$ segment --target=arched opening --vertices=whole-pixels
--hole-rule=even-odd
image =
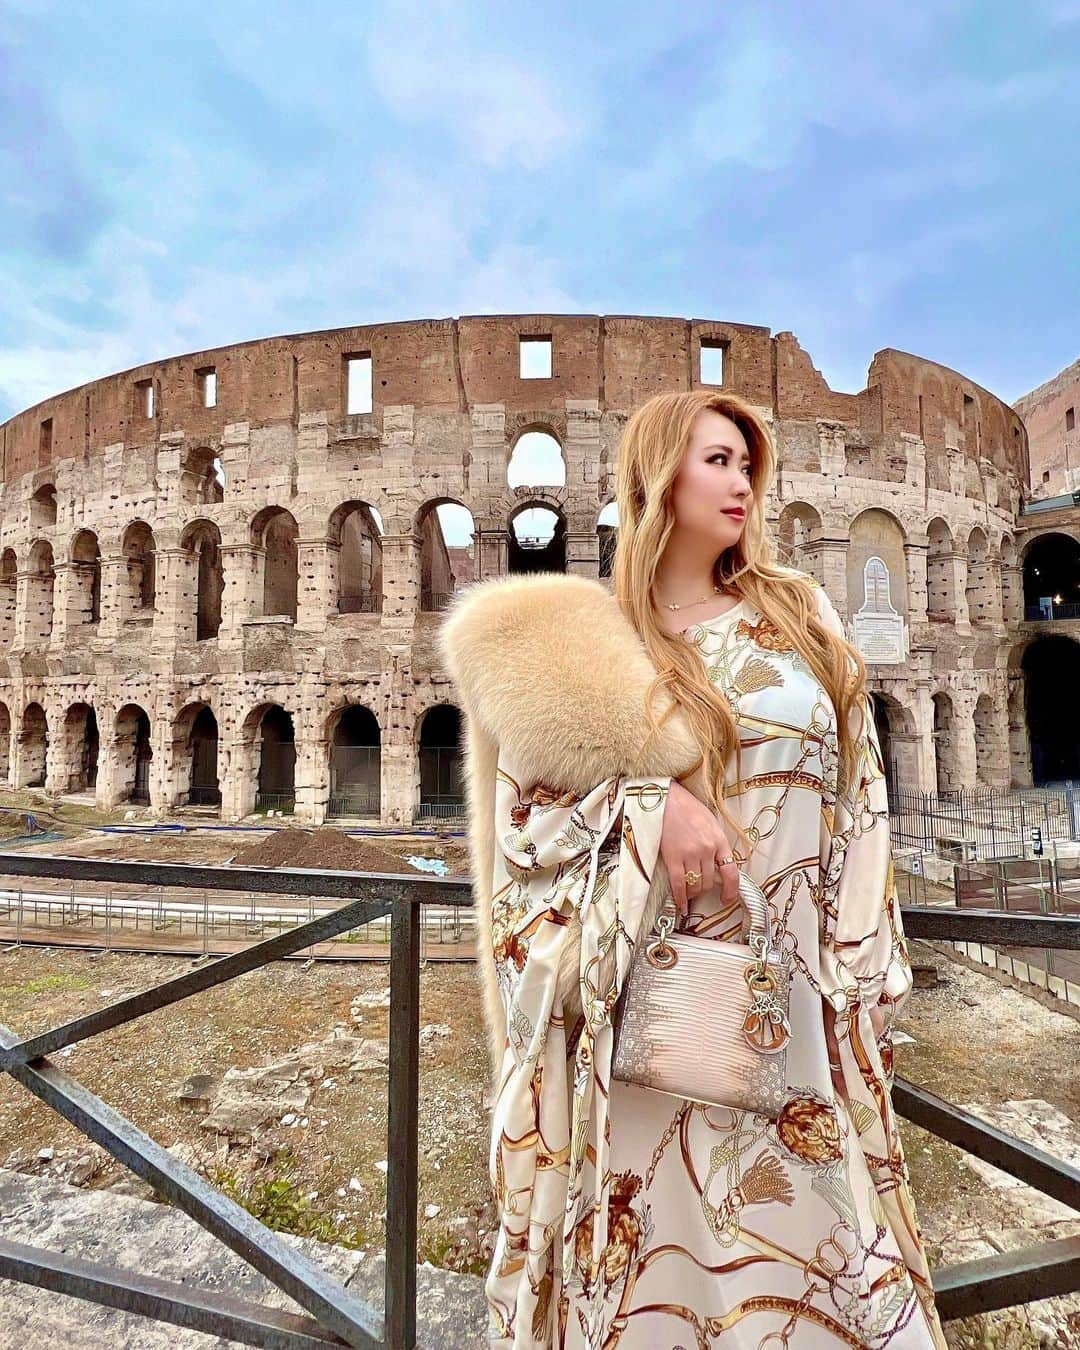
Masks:
[[[560,443],[550,432],[538,429],[531,429],[522,433],[514,443],[507,466],[506,484],[511,488],[563,487],[566,483],[566,465]]]
[[[178,781],[186,787],[184,797],[189,805],[204,807],[220,807],[221,799],[218,764],[219,734],[217,719],[211,708],[206,704],[198,703],[186,707],[178,717],[174,737],[174,753],[181,762],[176,765]]]
[[[199,520],[188,526],[182,535],[181,546],[188,553],[193,574],[195,615],[195,641],[202,641],[217,638],[220,629],[222,613],[222,598],[224,587],[220,532],[215,524],[206,520]]]
[[[46,779],[48,750],[48,729],[45,711],[39,703],[33,701],[24,710],[19,734],[20,756],[20,780],[15,787],[44,787]]]
[[[599,565],[599,577],[603,579],[614,577],[614,566],[618,537],[618,508],[616,500],[606,504],[599,514],[597,525]]]
[[[89,705],[81,702],[72,705],[66,712],[64,726],[64,767],[66,775],[66,791],[73,793],[93,792],[97,782],[99,753],[99,734],[95,710]]]
[[[198,447],[189,452],[181,472],[179,491],[180,502],[191,504],[212,504],[222,502],[225,483],[225,473],[219,456],[208,447]]]
[[[465,810],[460,746],[461,736],[461,719],[459,710],[452,705],[440,704],[428,710],[421,721],[419,741],[420,791],[419,818],[461,817]]]
[[[100,550],[97,537],[92,531],[84,530],[78,533],[72,546],[70,584],[68,602],[68,628],[70,632],[81,627],[96,625],[100,620],[101,586]]]
[[[777,527],[778,549],[778,560],[784,565],[807,571],[816,577],[815,566],[818,560],[807,555],[807,548],[812,538],[820,532],[821,526],[820,514],[813,506],[804,502],[791,502],[781,511]]]
[[[1080,685],[1080,645],[1070,638],[1054,634],[1041,637],[1029,644],[1023,653],[1021,661],[1025,688],[1025,715],[1029,738],[1032,779],[1036,786],[1080,779],[1080,703],[1075,694]]]
[[[380,816],[381,734],[376,716],[367,708],[353,704],[344,708],[333,719],[330,748],[330,791],[327,814],[331,817],[350,816]]]
[[[991,623],[995,616],[988,540],[984,531],[976,526],[970,533],[967,544],[967,576],[965,596],[969,621],[972,625]]]
[[[940,691],[933,695],[933,737],[935,749],[937,793],[943,795],[958,790],[961,786],[957,771],[954,710],[952,700],[946,692]]]
[[[563,515],[543,504],[532,505],[526,502],[511,517],[507,564],[509,574],[548,572],[564,573],[566,569],[566,527]]]
[[[1029,621],[1049,621],[1080,618],[1080,544],[1069,535],[1053,532],[1041,535],[1032,542],[1025,552],[1023,561],[1024,597],[1024,618]]]
[[[927,597],[928,619],[932,621],[955,622],[956,615],[953,598],[952,575],[953,544],[951,532],[943,519],[937,518],[928,525],[927,582]]]
[[[52,631],[55,577],[52,547],[45,540],[37,540],[30,548],[27,591],[27,610],[25,626],[26,642],[28,646],[48,642]]]
[[[331,567],[336,563],[335,587],[338,613],[377,613],[381,611],[383,558],[382,553],[382,525],[378,512],[366,502],[352,501],[340,505],[330,518],[328,533]]]
[[[17,578],[17,559],[14,550],[7,548],[0,555],[0,653],[6,653],[14,645],[16,628]]]
[[[425,612],[441,612],[446,610],[457,587],[474,579],[474,567],[472,546],[474,525],[471,513],[463,506],[453,501],[427,502],[417,516],[415,527],[420,539],[420,611]]]
[[[126,564],[126,581],[122,612],[125,621],[143,621],[152,620],[156,595],[156,581],[155,542],[153,532],[144,521],[135,521],[130,524],[125,531],[122,543],[122,551]]]
[[[115,800],[119,802],[128,801],[134,804],[147,804],[150,799],[150,768],[153,757],[150,720],[146,712],[138,705],[128,704],[121,709],[116,718],[114,738],[114,752],[117,776]]]
[[[888,708],[883,697],[877,693],[869,694],[875,729],[881,754],[882,766],[890,801],[894,803],[899,783],[899,778],[893,753],[892,734]]]
[[[32,529],[47,529],[56,525],[57,519],[57,505],[55,484],[47,483],[38,488],[31,498],[30,511],[30,523]]]
[[[259,561],[262,577],[262,617],[284,617],[295,621],[297,617],[298,579],[298,529],[295,519],[287,510],[277,507],[269,507],[259,513],[252,523],[252,539],[259,551]]]
[[[280,811],[292,813],[295,803],[295,770],[296,754],[294,726],[292,716],[277,704],[266,705],[258,721],[256,734],[257,758],[255,809],[259,811]]]
[[[10,712],[6,704],[0,702],[0,786],[8,786],[10,779],[11,757],[11,732],[12,728]]]

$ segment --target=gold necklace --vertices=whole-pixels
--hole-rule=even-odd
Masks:
[[[676,611],[684,607],[691,607],[695,605],[704,603],[712,597],[708,594],[693,602],[688,602],[683,605],[672,603],[664,605],[671,610]],[[713,590],[713,594],[727,594],[726,588],[722,588],[714,585]]]

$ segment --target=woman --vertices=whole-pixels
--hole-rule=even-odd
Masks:
[[[654,397],[630,418],[620,447],[614,595],[586,577],[539,575],[482,581],[462,594],[442,628],[442,651],[462,698],[478,952],[495,1080],[490,1165],[500,1224],[486,1285],[492,1346],[776,1349],[944,1346],[889,1092],[892,1079],[891,1023],[912,987],[892,873],[886,792],[862,663],[823,590],[809,575],[774,564],[763,512],[776,461],[768,428],[744,400],[707,390]],[[690,931],[737,940],[745,918],[736,896],[740,865],[766,893],[774,929],[793,963],[785,1104],[777,1119],[683,1100],[612,1079],[612,1015],[642,934],[669,893]]]

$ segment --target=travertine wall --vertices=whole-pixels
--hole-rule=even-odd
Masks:
[[[1028,431],[1030,450],[1030,478],[1033,496],[1040,499],[1080,489],[1080,359],[1015,402],[1014,409],[1023,418]]]
[[[105,805],[146,794],[155,810],[181,805],[206,781],[205,748],[193,747],[193,728],[203,706],[214,712],[223,816],[252,811],[262,762],[265,804],[293,771],[297,815],[322,820],[331,794],[335,731],[343,707],[368,708],[374,793],[359,808],[393,826],[442,811],[457,795],[455,718],[453,686],[438,665],[435,637],[453,575],[434,507],[456,501],[474,518],[472,574],[479,579],[507,568],[513,516],[527,505],[549,506],[564,523],[567,570],[599,575],[598,514],[612,500],[618,439],[631,409],[656,391],[697,386],[701,341],[724,344],[724,384],[759,407],[775,429],[782,470],[768,511],[789,561],[816,574],[845,618],[861,602],[865,560],[880,555],[892,571],[892,601],[911,627],[907,664],[872,667],[873,687],[887,708],[889,751],[901,780],[914,787],[1031,781],[1024,736],[1015,732],[1009,681],[1023,605],[1013,514],[1027,476],[1027,437],[1018,414],[958,373],[891,349],[875,355],[865,391],[832,392],[793,335],[753,326],[669,318],[527,315],[434,320],[275,338],[153,363],[52,398],[3,425],[0,509],[0,777],[61,792],[84,786],[96,755],[96,798]],[[531,429],[550,432],[564,452],[565,485],[508,488],[507,466],[517,439]],[[346,357],[372,355],[372,411],[346,413]],[[526,336],[551,336],[551,378],[520,379],[517,343]],[[291,715],[294,750],[264,716],[275,705]],[[205,371],[217,374],[217,406],[202,406]]]

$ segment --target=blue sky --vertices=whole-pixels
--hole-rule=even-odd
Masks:
[[[718,318],[793,331],[834,389],[860,390],[874,350],[893,345],[952,365],[1010,401],[1080,355],[1080,0],[1023,5],[942,3],[654,4],[283,3],[224,0],[217,6],[0,0],[0,419],[56,391],[149,359],[272,334],[379,321],[504,311],[639,313]]]

